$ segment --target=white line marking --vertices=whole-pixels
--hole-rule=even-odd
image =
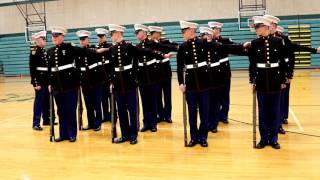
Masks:
[[[289,107],[289,113],[292,115],[293,119],[297,125],[299,129],[300,132],[303,132],[304,130],[304,129],[301,124],[299,120],[292,109]]]

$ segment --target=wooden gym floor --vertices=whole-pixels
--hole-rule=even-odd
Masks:
[[[112,144],[110,140],[110,123],[104,123],[101,132],[85,131],[79,132],[77,142],[73,143],[66,142],[58,143],[49,143],[49,128],[45,127],[44,131],[40,132],[33,131],[31,127],[32,119],[32,111],[34,91],[29,83],[29,77],[0,77],[0,179],[33,179],[168,179],[288,179],[320,179],[320,124],[319,120],[320,114],[320,70],[297,70],[292,85],[289,124],[283,128],[292,132],[285,135],[280,135],[281,150],[275,150],[269,147],[262,150],[256,150],[252,148],[252,126],[243,123],[252,123],[252,98],[248,81],[247,71],[239,71],[233,72],[231,98],[230,125],[220,124],[219,134],[209,134],[209,148],[203,148],[199,146],[192,148],[185,148],[183,144],[182,103],[182,96],[178,90],[176,78],[173,82],[173,124],[160,123],[157,133],[139,133],[139,143],[133,147],[127,143],[119,145]],[[316,136],[301,135],[297,133],[307,134]]]

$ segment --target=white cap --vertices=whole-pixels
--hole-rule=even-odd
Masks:
[[[162,32],[163,31],[163,27],[157,26],[148,26],[149,31],[152,32]]]
[[[208,21],[208,26],[211,28],[222,28],[223,24],[219,22],[214,21],[210,21],[209,23]]]
[[[211,28],[207,27],[200,27],[199,29],[201,34],[208,34],[212,35],[213,34],[213,30]]]
[[[180,27],[181,29],[192,28],[196,29],[198,25],[199,24],[191,22],[183,21],[179,21],[180,25]]]
[[[107,35],[108,34],[108,30],[104,28],[96,28],[95,31],[97,35]]]
[[[32,37],[32,41],[33,40],[37,39],[41,37],[46,37],[46,33],[48,32],[45,31],[42,31],[32,34],[31,39]]]
[[[141,30],[147,32],[148,32],[149,28],[148,30],[148,27],[142,24],[134,24],[134,28],[136,32],[137,31]]]
[[[109,27],[109,31],[112,32],[113,31],[124,32],[126,28],[123,26],[118,25],[114,24],[109,24],[108,27]]]
[[[271,25],[271,21],[269,19],[265,18],[262,16],[255,16],[251,19],[253,19],[253,23],[256,25],[257,24],[263,24],[267,26],[270,26]]]
[[[51,30],[52,34],[60,34],[65,35],[67,33],[67,29],[63,27],[59,26],[53,26],[55,27],[51,27]]]
[[[283,33],[284,32],[284,28],[281,26],[277,26],[277,27],[276,31],[279,32]]]
[[[270,15],[264,15],[263,17],[270,20],[272,24],[273,23],[278,24],[280,21],[281,20],[277,17]]]
[[[91,32],[86,30],[80,30],[76,32],[76,34],[79,38],[86,37],[90,37],[91,36]]]

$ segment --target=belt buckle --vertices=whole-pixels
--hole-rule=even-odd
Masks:
[[[193,68],[198,68],[198,64],[193,64]]]
[[[119,68],[120,71],[124,71],[124,67],[122,66],[120,67]]]
[[[59,70],[58,67],[53,67],[53,71],[56,72]]]
[[[271,66],[271,64],[270,63],[266,63],[266,68],[270,68]]]

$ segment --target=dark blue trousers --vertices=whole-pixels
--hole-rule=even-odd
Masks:
[[[207,140],[208,134],[208,125],[209,111],[210,93],[208,89],[207,91],[197,92],[187,91],[186,94],[186,98],[188,106],[188,110],[189,120],[190,129],[191,139],[195,141]],[[200,126],[198,129],[197,120],[198,109],[199,109],[200,119]]]
[[[280,110],[281,92],[269,93],[258,92],[260,91],[257,92],[258,105],[259,113],[259,129],[262,143],[276,143],[278,140],[278,132],[280,124]]]
[[[59,122],[60,138],[65,139],[78,136],[77,135],[77,125],[76,114],[78,95],[78,89],[74,89],[64,92],[54,92],[54,96],[57,106],[57,111],[59,118]]]
[[[210,131],[211,130],[217,128],[219,121],[220,103],[219,102],[221,94],[221,88],[214,88],[216,89],[211,89],[210,92],[209,113],[208,127]]]
[[[290,83],[288,84],[286,84],[286,88],[284,88],[281,92],[281,122],[286,119],[288,119],[289,109],[289,99],[290,87]]]
[[[222,120],[228,120],[229,107],[230,103],[230,92],[231,78],[229,78],[224,80],[223,86],[221,90],[220,99],[220,106],[219,119]]]
[[[128,92],[124,93],[115,92],[115,96],[118,108],[118,112],[120,123],[122,137],[128,139],[136,139],[138,134],[138,126],[137,128],[138,123],[137,104],[137,89],[133,89]]]
[[[168,78],[159,82],[159,92],[157,96],[158,100],[157,101],[157,110],[159,118],[159,119],[164,120],[171,120],[172,106],[172,92],[171,94],[172,89],[171,87],[172,85],[171,80],[172,82],[172,78]]]
[[[49,94],[48,87],[46,86],[41,86],[41,89],[39,90],[35,90],[35,96],[33,110],[33,127],[36,126],[40,126],[40,121],[42,115],[43,123],[44,124],[49,124],[50,122],[50,109]]]
[[[85,103],[87,111],[88,126],[91,128],[96,128],[100,126],[101,126],[102,118],[101,105],[102,89],[102,85],[100,84],[93,88],[82,89]]]
[[[157,103],[158,89],[157,84],[153,84],[151,85],[143,85],[139,86],[140,95],[141,97],[143,114],[144,118],[143,119],[144,127],[151,128],[156,127],[157,123]]]

